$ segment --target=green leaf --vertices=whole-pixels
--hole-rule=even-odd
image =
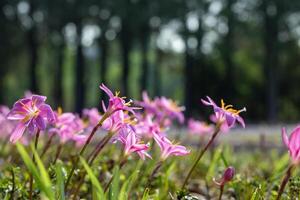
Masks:
[[[148,200],[149,196],[149,192],[150,192],[149,188],[146,188],[143,194],[142,200]]]
[[[119,166],[115,166],[113,172],[113,179],[109,189],[109,199],[112,200],[118,200],[119,190],[120,179]]]
[[[58,193],[57,196],[58,194],[58,199],[63,200],[65,200],[64,185],[64,176],[62,170],[62,164],[59,160],[56,164],[56,169],[55,167],[56,175],[56,189]]]
[[[80,160],[86,171],[91,181],[93,186],[96,190],[96,192],[97,200],[102,200],[106,199],[104,192],[101,185],[92,170],[88,165],[85,160],[81,157],[80,156]]]
[[[259,200],[260,195],[259,194],[259,190],[260,190],[258,186],[253,193],[251,197],[251,200]]]
[[[130,176],[124,183],[121,188],[120,192],[119,197],[120,200],[127,200],[131,189],[133,184],[137,178],[140,171],[140,167],[141,167],[143,163],[140,161],[137,166],[134,170],[132,174]]]
[[[54,194],[54,192],[51,187],[51,182],[49,178],[48,174],[45,168],[36,152],[34,151],[35,158],[37,162],[38,168],[37,170],[37,168],[23,146],[21,144],[17,143],[17,145],[16,143],[17,149],[30,173],[31,173],[39,189],[45,194],[48,199],[53,200],[55,199]]]

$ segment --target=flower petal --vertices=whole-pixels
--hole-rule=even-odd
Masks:
[[[25,124],[21,123],[19,123],[16,127],[12,133],[10,138],[10,142],[14,143],[19,140],[22,136],[26,128]]]
[[[35,118],[35,120],[37,127],[41,130],[45,130],[46,128],[46,124],[44,119],[39,115]]]

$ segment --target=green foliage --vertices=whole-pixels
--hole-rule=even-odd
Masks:
[[[48,199],[53,200],[55,199],[54,194],[55,194],[53,190],[52,189],[51,181],[49,177],[48,173],[39,157],[33,147],[31,148],[34,153],[34,157],[36,161],[37,167],[36,167],[34,162],[32,160],[29,155],[21,144],[17,143],[16,145],[19,152],[23,160],[29,171],[33,176],[37,184],[37,186],[41,191],[43,193],[47,196]]]
[[[95,175],[92,170],[83,158],[81,156],[80,160],[88,175],[92,183],[93,187],[96,191],[96,195],[97,199],[102,200],[102,199],[106,199],[104,193],[104,192],[101,185]]]

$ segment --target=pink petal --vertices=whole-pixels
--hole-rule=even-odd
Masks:
[[[101,89],[111,98],[115,97],[114,96],[110,89],[108,88],[103,84],[101,84],[100,89]]]
[[[282,131],[282,139],[284,143],[286,146],[287,147],[289,147],[289,139],[286,132],[286,130],[283,126]]]
[[[54,123],[56,119],[55,115],[52,109],[49,105],[45,104],[44,104],[39,107],[39,108],[41,112],[40,113],[40,114],[42,117],[47,118],[47,119],[50,123]]]
[[[39,129],[41,130],[45,130],[46,128],[46,124],[43,118],[39,115],[35,118],[35,120],[36,124]]]
[[[33,103],[34,104],[38,107],[46,101],[47,97],[45,96],[36,95],[32,95],[32,98],[31,96]]]
[[[26,128],[25,124],[21,123],[19,123],[16,127],[12,133],[10,138],[10,142],[14,143],[19,140],[22,136]]]

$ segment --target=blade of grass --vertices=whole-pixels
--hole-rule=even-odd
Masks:
[[[55,170],[56,172],[56,187],[58,199],[63,200],[65,200],[64,183],[64,178],[62,168],[62,164],[59,160],[56,164]]]
[[[39,189],[46,195],[48,199],[53,200],[55,199],[53,190],[51,188],[51,183],[48,174],[43,165],[41,161],[35,151],[34,153],[38,167],[38,169],[35,165],[29,155],[21,144],[17,143],[17,145],[16,143],[17,149],[23,160],[30,173],[32,173],[33,176],[36,182]],[[39,173],[40,171],[41,173],[41,174]]]
[[[120,192],[119,197],[120,200],[125,200],[129,199],[129,194],[133,184],[137,178],[140,171],[140,169],[143,163],[140,161],[137,165],[137,166],[134,170],[132,174],[130,176],[124,183],[121,188]]]
[[[81,157],[80,156],[80,160],[88,175],[91,181],[93,186],[96,190],[96,195],[98,200],[102,200],[106,199],[103,189],[101,185],[92,170],[88,165],[86,161]]]
[[[149,198],[149,188],[146,188],[146,189],[143,194],[142,200],[148,200]]]
[[[113,178],[109,191],[109,200],[118,200],[119,188],[120,183],[120,179],[119,166],[115,166],[113,172]]]

